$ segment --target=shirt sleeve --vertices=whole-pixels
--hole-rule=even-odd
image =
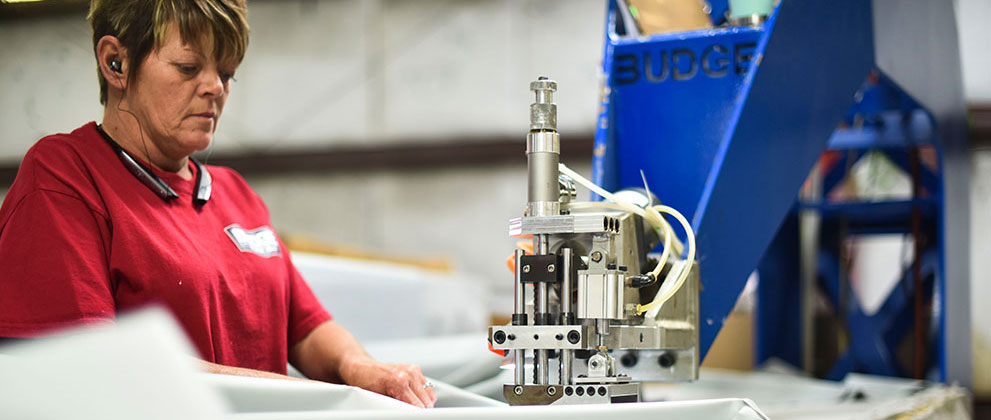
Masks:
[[[26,194],[15,204],[7,219],[0,222],[0,322],[0,337],[32,337],[56,328],[62,328],[82,322],[113,322],[115,307],[107,260],[110,229],[107,219],[93,210],[79,199],[63,192],[38,189]]]
[[[318,300],[305,280],[297,270],[289,257],[288,251],[285,246],[281,245],[285,256],[290,274],[289,313],[289,319],[287,343],[290,349],[297,343],[304,338],[316,327],[333,318]]]

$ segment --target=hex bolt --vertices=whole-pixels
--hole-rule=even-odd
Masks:
[[[497,330],[493,335],[494,341],[498,344],[502,344],[505,342],[506,338],[506,333],[501,330]]]
[[[517,395],[522,395],[523,391],[523,387],[518,385],[514,389],[514,393]]]
[[[555,265],[553,264],[549,264],[547,267],[547,272],[552,273],[555,271]]]
[[[556,388],[553,386],[548,386],[547,390],[547,394],[550,396],[552,396],[556,395]]]
[[[530,269],[530,265],[524,265],[522,268],[523,273],[529,273],[531,268]]]
[[[600,262],[603,258],[603,254],[599,251],[594,251],[591,255],[591,257],[592,261],[596,262]]]
[[[568,332],[567,337],[569,343],[573,344],[577,344],[580,340],[580,333],[576,330],[572,330]]]

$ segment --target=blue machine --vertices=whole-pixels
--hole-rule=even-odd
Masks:
[[[595,139],[593,181],[611,190],[643,184],[641,169],[651,189],[667,204],[691,216],[698,242],[701,283],[701,352],[705,355],[741,293],[750,273],[760,267],[756,343],[757,363],[773,356],[800,365],[801,335],[796,215],[801,210],[820,214],[824,232],[832,232],[837,222],[855,234],[904,231],[906,217],[919,214],[931,237],[919,263],[927,295],[941,311],[930,352],[940,380],[951,379],[970,384],[967,174],[964,110],[952,4],[948,1],[783,0],[760,27],[733,27],[649,36],[628,37],[615,0],[609,0],[603,63],[605,81]],[[896,203],[862,203],[796,202],[796,196],[811,169],[827,149],[854,161],[868,150],[881,149],[896,163],[910,170],[913,147],[932,146],[938,155],[938,166],[917,172],[926,195]],[[896,289],[878,314],[867,316],[857,305],[842,305],[850,343],[828,376],[837,378],[850,371],[904,376],[894,363],[891,349],[912,330],[911,280]],[[835,236],[823,235],[817,272],[821,289],[841,308],[843,283]],[[842,179],[844,164],[838,164],[822,175],[825,192]],[[715,26],[727,8],[726,0],[709,0]]]

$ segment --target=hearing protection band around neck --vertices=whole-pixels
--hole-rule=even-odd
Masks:
[[[178,195],[166,182],[156,175],[147,167],[135,159],[106,133],[98,124],[97,129],[104,139],[114,150],[123,164],[135,177],[166,202],[176,199]],[[194,190],[193,204],[200,206],[206,203],[210,198],[212,190],[212,178],[207,169],[191,156],[190,161],[195,165],[197,172]]]

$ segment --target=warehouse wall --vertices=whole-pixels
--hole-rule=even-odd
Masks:
[[[563,133],[589,134],[594,124],[604,8],[600,0],[558,0],[536,1],[486,0],[467,1],[255,0],[250,3],[251,45],[237,76],[214,145],[214,152],[270,151],[319,146],[386,144],[413,138],[441,141],[464,141],[496,135],[518,135],[528,128],[529,81],[544,73],[559,81],[560,128]],[[0,79],[5,94],[0,96],[0,123],[4,128],[4,141],[0,143],[0,161],[18,159],[37,138],[54,131],[65,131],[101,116],[90,32],[82,15],[0,22]]]
[[[599,0],[559,0],[537,1],[489,0],[463,1],[253,0],[248,9],[252,29],[250,49],[239,71],[210,153],[217,156],[341,147],[381,146],[411,141],[453,143],[512,136],[519,138],[520,160],[515,164],[500,163],[471,168],[462,166],[419,171],[365,170],[352,173],[248,175],[248,180],[269,205],[275,227],[285,233],[301,233],[322,240],[399,256],[449,257],[459,268],[508,293],[504,260],[513,243],[507,236],[508,218],[521,216],[526,191],[523,146],[532,96],[527,85],[538,75],[548,75],[559,81],[559,124],[563,139],[591,136],[594,124],[605,5]],[[17,161],[37,138],[52,132],[69,130],[101,116],[89,27],[81,15],[0,22],[0,117],[4,140],[0,142],[0,161]],[[578,171],[590,172],[590,161],[572,162]]]
[[[974,361],[974,390],[977,395],[986,398],[991,398],[991,306],[986,303],[991,294],[991,257],[991,220],[991,167],[991,148],[974,151],[973,160],[973,173],[971,187],[972,204],[971,211],[972,244],[971,257],[971,291],[973,298],[971,306],[972,338]]]
[[[973,103],[991,103],[991,53],[987,50],[988,43],[991,39],[991,28],[986,24],[991,16],[991,3],[986,0],[955,0],[957,15],[960,46],[965,93],[969,101]]]
[[[991,307],[986,302],[991,296],[991,261],[988,257],[991,253],[991,149],[987,147],[991,139],[972,139],[972,142],[983,142],[972,152],[971,197],[971,305],[973,372],[973,389],[977,398],[991,399]],[[991,26],[986,24],[991,16],[991,3],[986,0],[956,0],[956,6],[965,92],[968,101],[973,104],[991,104],[991,51],[986,47],[991,40]]]

